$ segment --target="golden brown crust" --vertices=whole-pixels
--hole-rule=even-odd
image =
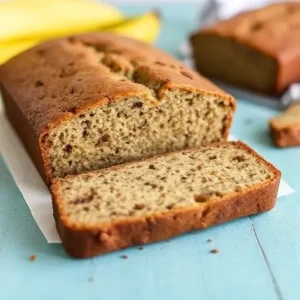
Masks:
[[[24,116],[14,121],[14,128],[22,127],[22,122],[27,123],[31,129],[31,136],[20,136],[24,143],[32,142],[32,137],[35,136],[39,144],[39,155],[42,159],[34,159],[43,163],[42,174],[49,184],[51,177],[50,164],[46,148],[43,144],[43,139],[51,129],[89,109],[126,97],[134,96],[149,97],[153,91],[158,99],[169,91],[177,88],[221,97],[226,105],[232,106],[232,115],[235,109],[234,99],[207,80],[185,66],[167,54],[146,44],[124,37],[103,33],[94,33],[47,42],[37,46],[19,55],[0,67],[0,82],[5,90],[4,98],[8,95],[9,99],[4,102],[14,101],[18,111],[7,112]],[[133,68],[136,74],[143,78],[144,82],[135,83],[134,79],[122,81],[102,63],[103,54],[106,60],[117,58],[120,64],[129,70]],[[231,115],[224,129],[224,138],[228,135],[232,117]],[[28,133],[16,130],[21,135]],[[8,105],[6,109],[16,109]],[[148,87],[144,81],[151,82]],[[31,151],[30,145],[26,145],[27,149]],[[36,152],[32,151],[31,156],[35,156]]]
[[[292,2],[284,2],[270,5],[264,8],[241,13],[231,19],[219,22],[214,25],[199,31],[192,35],[191,39],[195,41],[198,36],[211,34],[233,40],[250,47],[270,57],[274,58],[278,65],[277,76],[274,93],[282,93],[291,83],[300,81],[300,50],[299,46],[300,24],[300,3]]]
[[[59,185],[62,179],[58,179],[54,180],[52,187],[54,214],[58,231],[62,240],[64,248],[68,254],[74,257],[83,258],[90,257],[135,245],[150,243],[170,238],[189,231],[208,227],[234,219],[266,211],[270,209],[275,205],[280,179],[280,173],[274,166],[267,162],[246,145],[240,142],[230,142],[248,151],[258,159],[261,164],[265,164],[274,174],[274,178],[262,184],[249,188],[245,191],[229,194],[219,199],[214,199],[201,204],[195,208],[178,209],[165,212],[157,213],[143,217],[132,217],[118,221],[103,223],[98,226],[82,227],[75,224],[69,223],[67,215],[64,213],[59,192]],[[125,168],[127,164],[121,166],[113,167],[113,169],[120,169]],[[109,172],[111,168],[98,171],[95,172]],[[152,158],[146,161],[151,161],[156,158]],[[214,146],[223,145],[221,143]]]

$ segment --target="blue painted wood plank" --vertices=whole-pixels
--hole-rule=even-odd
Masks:
[[[251,217],[253,223],[258,237],[266,256],[280,293],[284,299],[289,300],[300,299],[300,289],[299,285],[300,279],[300,148],[280,149],[276,148],[272,145],[267,122],[270,117],[277,114],[279,112],[269,109],[265,109],[239,100],[237,114],[233,131],[238,136],[243,136],[243,139],[250,144],[281,170],[283,178],[296,190],[296,193],[290,196],[279,199],[275,208],[269,214]]]

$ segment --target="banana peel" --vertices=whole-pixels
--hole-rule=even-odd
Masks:
[[[56,37],[85,32],[94,31],[102,27],[111,25],[124,19],[123,14],[115,7],[107,4],[89,0],[49,0],[45,1],[37,0],[7,0],[4,2],[0,2],[0,43],[23,39],[40,39],[40,37],[49,39]]]
[[[110,26],[103,27],[98,30],[129,37],[148,43],[154,43],[160,32],[161,24],[160,15],[156,12],[151,11],[136,17],[129,18],[114,25]],[[41,36],[36,39],[31,39],[8,42],[0,42],[0,64],[4,63],[14,56],[40,43],[49,39],[48,37]],[[68,32],[68,34],[73,34],[73,32]],[[35,1],[37,0],[30,0]]]
[[[161,20],[160,15],[157,11],[153,11],[144,14],[138,17],[129,18],[113,26],[107,28],[103,28],[103,31],[130,37],[147,43],[154,43],[159,35],[161,27]]]

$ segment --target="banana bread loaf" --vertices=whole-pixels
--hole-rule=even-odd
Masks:
[[[274,144],[279,147],[285,147],[300,146],[300,104],[299,103],[291,105],[284,113],[271,119],[269,123],[270,128]]]
[[[274,207],[281,173],[245,145],[238,142],[228,142],[208,146],[198,149],[172,153],[158,157],[79,175],[54,180],[51,188],[53,197],[54,211],[57,227],[65,249],[68,254],[75,257],[89,257],[128,247],[134,245],[149,243],[165,239],[193,230],[205,228],[225,221],[269,210]]]
[[[0,78],[7,115],[47,183],[53,178],[114,165],[165,152],[198,146],[209,143],[226,140],[232,120],[235,104],[233,98],[196,73],[188,69],[180,62],[159,50],[140,42],[123,37],[102,33],[95,33],[47,42],[31,49],[10,60],[0,68]]]
[[[191,36],[191,40],[196,66],[199,71],[204,74],[239,87],[271,95],[276,95],[282,93],[291,83],[300,81],[300,3],[285,2],[271,5],[260,9],[242,13],[228,20],[222,21],[210,27],[204,28]]]

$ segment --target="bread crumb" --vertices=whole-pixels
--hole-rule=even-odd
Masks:
[[[119,257],[123,259],[128,259],[128,256],[127,255],[123,255]]]
[[[171,240],[166,240],[166,243],[169,243],[170,241]]]
[[[220,253],[219,252],[219,250],[217,249],[212,249],[210,252],[214,254]]]
[[[90,276],[88,280],[89,282],[93,282],[95,279],[95,277],[94,276]]]
[[[139,250],[143,250],[144,248],[145,247],[141,246],[140,245]]]
[[[208,239],[207,242],[210,243],[213,241],[210,239]]]
[[[29,258],[30,263],[31,262],[34,262],[36,259],[36,255],[31,255]]]

